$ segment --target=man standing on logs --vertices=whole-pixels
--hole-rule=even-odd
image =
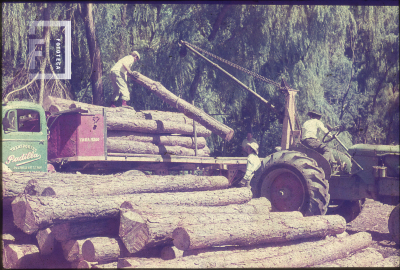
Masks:
[[[121,95],[122,103],[122,107],[130,108],[134,109],[126,104],[130,99],[130,93],[127,84],[127,73],[132,76],[137,76],[136,72],[131,72],[131,67],[135,61],[140,60],[140,56],[138,52],[132,50],[131,54],[122,58],[112,67],[110,75],[113,87],[114,88],[111,107],[116,107],[115,103]]]
[[[242,144],[242,148],[244,152],[248,155],[247,162],[246,172],[239,184],[240,187],[246,187],[250,188],[250,182],[254,175],[254,174],[259,168],[261,164],[260,160],[258,156],[258,150],[259,146],[257,142],[252,136],[252,131],[250,127],[247,134],[247,138],[243,140]]]

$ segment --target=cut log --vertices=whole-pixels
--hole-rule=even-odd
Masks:
[[[182,113],[176,112],[163,111],[149,110],[142,110],[141,112],[144,114],[146,119],[151,120],[169,121],[178,123],[185,124],[193,125],[193,119],[190,118],[186,116]],[[198,123],[196,123],[196,126],[202,126]]]
[[[107,107],[84,103],[72,100],[68,100],[49,96],[44,99],[43,106],[44,110],[53,113],[60,111],[68,110],[79,107],[88,111],[93,114],[103,114],[103,109],[106,109],[107,113],[107,117],[123,117],[130,118],[145,119],[145,114],[126,108],[120,107],[115,108]]]
[[[125,131],[117,131],[111,130],[107,132],[107,139],[123,140],[127,140],[147,143],[151,143],[156,145],[173,146],[179,146],[187,148],[194,149],[195,147],[194,137],[184,136],[172,136],[152,134],[141,133]],[[200,149],[204,148],[206,145],[206,139],[203,137],[197,137],[197,148]]]
[[[173,134],[194,135],[193,125],[176,123],[177,122],[171,122],[156,120],[146,120],[134,118],[130,118],[116,117],[115,116],[107,118],[107,130],[133,131],[143,133]],[[211,135],[211,131],[202,126],[196,127],[196,132],[198,137],[208,137]]]
[[[161,251],[161,259],[165,260],[169,260],[177,258],[183,257],[183,251],[178,249],[174,246],[165,246]]]
[[[119,219],[99,219],[101,220],[82,222],[66,222],[59,224],[57,224],[52,227],[52,231],[54,235],[54,238],[58,241],[67,241],[72,239],[76,239],[93,236],[99,235],[106,236],[118,236],[119,224]]]
[[[235,223],[210,224],[192,225],[176,228],[172,234],[174,246],[182,250],[186,250],[225,245],[254,245],[263,243],[280,242],[289,241],[303,238],[320,237],[337,234],[344,232],[346,227],[346,222],[343,217],[336,215],[330,216],[318,216],[272,220],[261,222]]]
[[[369,246],[372,241],[371,235],[365,232],[361,232],[341,239],[336,238],[332,238],[325,240],[310,242],[304,242],[299,244],[273,247],[259,248],[246,251],[242,250],[226,251],[220,251],[179,258],[172,260],[153,262],[148,262],[140,264],[139,268],[235,268],[243,266],[247,268],[293,268],[308,267],[330,261],[346,257],[351,253]]]
[[[81,260],[76,263],[76,268],[79,269],[88,269],[93,268],[91,267],[95,264],[90,262],[89,262],[85,260]]]
[[[82,247],[83,243],[87,240],[70,240],[68,241],[62,242],[62,246],[64,258],[68,261],[70,262],[74,262],[78,261],[83,260],[82,249]]]
[[[55,196],[88,196],[117,195],[139,193],[159,192],[182,191],[211,190],[227,188],[230,185],[228,179],[223,176],[170,175],[160,176],[162,175],[149,175],[139,176],[126,173],[119,175],[101,175],[79,174],[73,174],[53,173],[43,177],[41,173],[17,173],[8,177],[7,181],[12,184],[12,178],[16,181],[22,182],[21,178],[26,182],[29,187],[28,195],[43,195],[45,188],[50,188]],[[36,179],[36,175],[40,176]]]
[[[25,268],[29,267],[34,268],[40,265],[40,253],[38,247],[35,245],[20,245],[10,244],[5,248],[4,253],[6,265],[10,268]]]
[[[13,201],[12,206],[14,222],[16,226],[28,234],[31,234],[54,224],[70,221],[78,222],[98,219],[118,217],[120,205],[125,201],[129,201],[135,204],[141,204],[145,205],[152,204],[199,206],[221,206],[235,203],[239,204],[247,202],[252,198],[252,192],[247,188],[233,188],[229,189],[210,191],[163,193],[147,193],[112,196],[92,197],[48,197],[24,195],[20,195]]]
[[[102,237],[94,237],[86,240],[82,246],[82,252],[84,260],[91,262],[96,262],[103,263],[107,262],[116,261],[121,254],[120,244],[118,240],[114,238]]]
[[[390,256],[380,261],[374,263],[369,266],[372,267],[377,268],[388,267],[394,267],[398,268],[400,267],[400,263],[399,256]]]
[[[211,224],[227,224],[227,228],[235,224],[256,223],[262,223],[270,219],[269,215],[251,214],[214,214],[205,212],[191,213],[183,213],[163,215],[155,213],[140,214],[130,209],[122,208],[120,212],[120,225],[119,236],[127,249],[130,253],[134,253],[144,248],[162,245],[168,245],[177,236],[173,236],[173,232],[177,227],[194,225],[199,227],[199,224],[206,224],[206,226],[214,226]],[[282,218],[291,219],[299,219],[304,216],[299,212],[285,212],[278,215],[273,215],[277,224]]]
[[[357,253],[346,258],[339,259],[329,262],[323,264],[319,264],[312,267],[316,267],[319,268],[326,267],[370,267],[376,263],[378,261],[382,261],[383,257],[381,253],[379,253],[376,249],[372,248],[367,248]]]
[[[54,235],[51,229],[50,228],[46,228],[46,229],[38,231],[36,235],[36,240],[37,238],[38,245],[40,252],[41,255],[47,255],[52,253],[54,249]]]
[[[243,204],[232,204],[221,206],[214,206],[210,207],[206,206],[196,206],[168,205],[168,207],[161,205],[154,204],[144,205],[140,203],[139,204],[129,201],[125,201],[122,205],[121,203],[121,208],[131,209],[140,214],[151,214],[166,215],[182,213],[191,213],[195,214],[199,213],[222,214],[239,214],[243,213],[250,214],[269,214],[271,209],[271,205],[268,199],[262,197],[260,198],[252,199],[248,202]]]
[[[107,151],[111,153],[124,153],[145,154],[168,155],[191,156],[195,156],[195,150],[193,149],[183,147],[179,146],[169,146],[157,145],[150,143],[139,142],[127,140],[113,139],[107,139]],[[198,150],[197,156],[210,156],[210,149],[206,146],[203,148]]]
[[[169,91],[159,82],[154,81],[147,77],[139,73],[138,72],[138,76],[132,79],[149,90],[171,106],[177,109],[183,113],[190,118],[194,120],[224,139],[228,141],[233,137],[234,131],[227,126],[217,121],[217,120],[210,116],[202,110],[185,101]]]

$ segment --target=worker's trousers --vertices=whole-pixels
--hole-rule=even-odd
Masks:
[[[114,90],[113,91],[112,101],[115,102],[119,99],[120,95],[122,100],[129,101],[130,99],[130,93],[127,85],[127,81],[126,74],[125,74],[121,72],[117,72],[111,71],[110,76]]]

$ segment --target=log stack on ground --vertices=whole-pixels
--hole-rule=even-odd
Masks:
[[[190,113],[190,118],[181,113],[171,112],[148,111],[138,112],[125,108],[108,108],[49,96],[45,100],[43,105],[46,111],[54,113],[79,107],[86,110],[90,113],[101,114],[106,110],[107,132],[107,152],[112,153],[152,154],[161,155],[169,155],[192,156],[196,156],[195,149],[197,144],[198,156],[210,156],[210,151],[206,144],[205,138],[210,136],[212,131],[228,140],[233,136],[233,130],[206,114],[202,111],[189,104],[190,110],[196,113]],[[196,141],[194,135],[194,124],[196,127]],[[207,128],[197,122],[205,123]]]
[[[32,234],[51,225],[64,222],[78,222],[98,219],[118,217],[120,205],[127,200],[135,204],[141,204],[145,205],[150,204],[173,205],[200,206],[220,206],[224,205],[245,203],[251,200],[252,194],[250,190],[246,188],[233,188],[210,191],[180,192],[150,193],[129,194],[112,196],[103,196],[99,198],[95,196],[83,197],[73,196],[63,197],[33,196],[22,194],[15,199],[12,204],[13,217],[15,225],[27,234]]]

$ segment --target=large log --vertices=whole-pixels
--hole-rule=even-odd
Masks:
[[[99,235],[106,236],[118,236],[119,224],[119,219],[102,219],[94,221],[78,222],[66,222],[59,224],[55,225],[51,228],[55,239],[60,242],[87,237]]]
[[[54,235],[51,229],[49,228],[47,228],[43,230],[39,230],[36,235],[36,240],[37,238],[38,245],[40,252],[41,255],[47,255],[52,253],[54,249],[54,242],[55,240]]]
[[[194,135],[194,130],[193,125],[176,123],[177,122],[172,122],[156,120],[146,120],[134,118],[126,118],[114,116],[107,118],[107,130],[118,130],[131,131],[145,133],[171,134]],[[201,126],[196,127],[196,132],[197,136],[202,137],[208,137],[211,135],[211,131]]]
[[[127,173],[110,175],[71,174],[57,173],[45,174],[33,172],[35,173],[15,173],[4,177],[11,187],[13,182],[21,183],[25,182],[28,187],[26,193],[30,195],[42,195],[45,189],[51,189],[53,194],[57,196],[90,196],[117,195],[139,193],[150,193],[184,191],[192,191],[211,190],[227,188],[230,185],[228,179],[223,176],[170,175],[160,176],[162,175],[132,175]],[[14,192],[18,192],[23,193],[22,185],[17,184],[19,189],[13,188]]]
[[[64,257],[67,261],[72,262],[83,260],[82,247],[83,243],[87,240],[85,239],[83,240],[70,240],[63,242],[62,243],[62,248]]]
[[[299,244],[261,248],[246,250],[220,251],[179,258],[172,260],[160,261],[154,262],[148,261],[141,263],[137,263],[137,267],[144,268],[236,268],[240,267],[253,268],[292,268],[309,267],[342,258],[347,257],[348,254],[367,247],[371,244],[372,238],[370,234],[365,232],[361,232],[350,236],[342,238],[330,238],[327,240],[308,242],[304,242]],[[123,259],[119,259],[119,263],[123,261]]]
[[[382,254],[377,251],[376,249],[372,248],[367,248],[355,254],[345,258],[339,259],[333,261],[320,264],[313,266],[314,267],[320,268],[325,267],[369,267],[373,266],[376,262],[384,260]]]
[[[145,119],[152,120],[168,121],[180,123],[182,124],[186,124],[193,125],[193,119],[190,118],[186,116],[182,113],[176,112],[163,111],[151,110],[142,110],[141,112],[145,115]],[[201,125],[198,123],[196,123],[196,127]]]
[[[107,148],[108,152],[117,153],[124,153],[145,154],[168,155],[191,156],[195,156],[195,151],[196,150],[179,146],[172,146],[156,145],[152,143],[139,142],[135,141],[126,140],[111,138],[107,139]],[[197,156],[210,156],[210,151],[207,146],[197,151]]]
[[[141,119],[146,119],[144,114],[140,112],[136,112],[131,109],[120,107],[115,108],[99,106],[97,105],[89,104],[72,100],[68,100],[60,98],[53,97],[48,95],[44,100],[43,107],[46,111],[50,111],[51,113],[55,113],[59,111],[69,110],[75,108],[80,107],[83,109],[88,110],[89,113],[96,114],[103,114],[103,109],[106,109],[107,113],[107,117],[116,117],[114,116],[121,117]]]
[[[124,140],[128,140],[147,143],[152,143],[156,145],[173,146],[181,146],[187,148],[194,149],[195,147],[194,137],[184,136],[174,136],[151,134],[141,133],[125,131],[121,131],[109,130],[107,133],[107,139],[114,139],[118,140],[120,139]],[[204,148],[206,145],[206,139],[203,137],[197,137],[197,148],[200,149]]]
[[[82,246],[82,252],[84,260],[91,262],[105,263],[113,261],[117,261],[121,254],[121,249],[122,243],[115,238],[101,237],[93,237],[86,240]]]
[[[254,245],[263,243],[280,242],[289,241],[303,238],[322,237],[327,235],[338,234],[344,232],[346,227],[346,222],[343,217],[336,215],[330,216],[317,216],[296,218],[272,220],[268,220],[264,222],[230,223],[188,225],[175,229],[172,235],[174,245],[181,250],[186,250],[225,245]]]
[[[398,268],[400,267],[400,263],[399,256],[393,255],[395,256],[390,256],[380,261],[378,261],[370,265],[370,267],[378,268],[389,267],[394,267]]]
[[[60,197],[20,195],[13,201],[12,207],[14,222],[16,226],[26,233],[31,234],[47,227],[53,224],[61,223],[67,221],[73,221],[77,222],[97,219],[117,217],[119,214],[119,207],[125,201],[130,201],[136,204],[141,204],[145,205],[152,204],[199,206],[221,206],[235,203],[239,204],[247,202],[252,199],[252,192],[246,188],[233,188],[213,191],[182,192],[170,193],[147,193],[123,195],[118,196],[86,197],[71,196],[69,197]]]
[[[120,212],[120,223],[119,236],[130,253],[134,253],[142,249],[156,246],[169,244],[175,236],[173,236],[174,230],[178,227],[203,224],[207,224],[207,226],[213,226],[210,224],[230,224],[229,227],[233,224],[258,223],[267,221],[271,218],[277,222],[282,219],[298,219],[304,216],[299,212],[271,213],[270,215],[256,214],[226,214],[201,212],[195,213],[182,213],[163,215],[155,213],[140,214],[130,209],[122,208]]]
[[[169,91],[159,82],[154,81],[147,77],[139,73],[132,79],[149,90],[171,106],[177,109],[182,112],[187,116],[194,120],[224,139],[228,141],[233,137],[234,131],[227,126],[217,121],[217,120],[210,116],[202,110],[185,101]]]
[[[40,253],[38,247],[35,245],[21,245],[9,244],[4,251],[4,260],[7,268],[27,268],[30,266],[36,267],[40,265]]]
[[[122,205],[121,203],[121,208],[131,209],[140,214],[151,214],[166,215],[184,213],[192,213],[194,214],[199,213],[222,214],[258,214],[269,215],[271,208],[271,204],[269,200],[264,197],[252,199],[248,202],[243,204],[232,204],[221,206],[196,206],[168,205],[168,207],[161,205],[153,204],[145,205],[141,203],[137,204],[131,201],[125,201]]]

